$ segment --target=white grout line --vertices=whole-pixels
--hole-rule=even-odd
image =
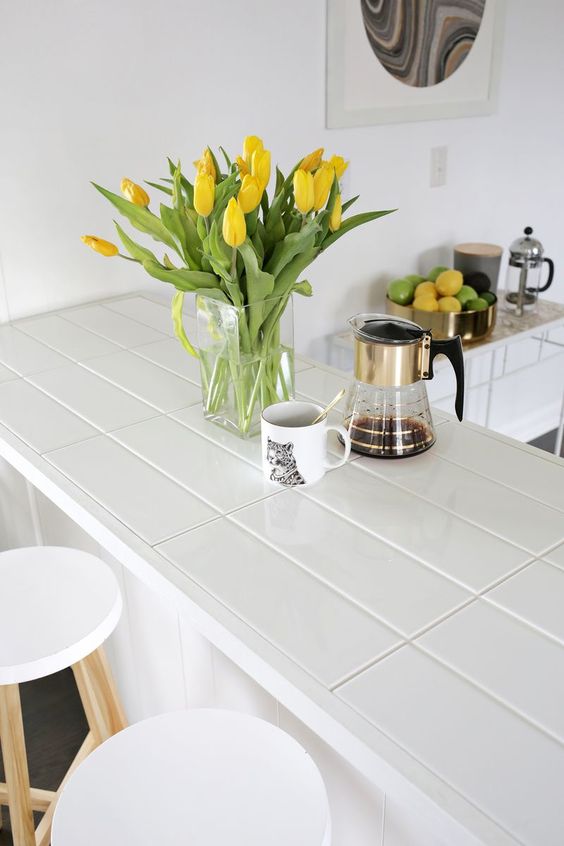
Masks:
[[[355,464],[353,462],[352,466],[368,474],[374,478],[384,483],[389,484],[439,509],[456,517],[466,523],[475,527],[488,534],[492,535],[498,539],[527,552],[532,556],[537,557],[539,553],[535,550],[530,549],[513,540],[509,540],[504,536],[496,534],[493,530],[486,527],[480,524],[442,504],[429,499],[424,493],[419,492],[407,487],[399,481],[392,480],[387,477],[381,476],[365,466],[359,463]],[[561,516],[560,512],[556,509],[543,503],[536,503],[559,516]],[[514,493],[532,501],[537,502],[519,491],[511,489]],[[556,547],[564,541],[564,522],[563,524],[563,534],[560,540],[556,542]],[[486,478],[480,476],[472,471],[462,467],[467,472],[480,478]],[[493,484],[499,484],[494,480],[486,479]]]

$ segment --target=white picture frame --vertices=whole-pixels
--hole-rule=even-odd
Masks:
[[[496,109],[501,56],[505,0],[486,0],[483,18],[476,40],[464,63],[453,74],[438,85],[418,88],[406,85],[389,74],[372,51],[365,34],[359,0],[327,0],[326,124],[328,128],[350,127],[492,114]]]

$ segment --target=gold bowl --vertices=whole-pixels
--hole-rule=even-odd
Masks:
[[[460,335],[462,341],[468,343],[486,338],[493,330],[496,322],[497,300],[486,309],[479,311],[441,312],[431,312],[397,304],[386,297],[386,308],[388,313],[411,320],[423,328],[431,330],[434,338],[441,339],[451,338]]]

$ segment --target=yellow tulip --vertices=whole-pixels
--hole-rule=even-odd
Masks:
[[[243,178],[237,199],[242,211],[246,214],[250,213],[259,205],[263,192],[261,184],[256,176],[247,174]]]
[[[203,171],[199,171],[196,176],[194,183],[194,207],[197,213],[204,217],[208,217],[214,207],[215,191],[215,183],[212,175]]]
[[[246,235],[246,224],[244,214],[240,206],[233,196],[230,200],[224,213],[222,231],[224,240],[228,245],[234,248],[238,247],[245,241]]]
[[[149,205],[150,201],[149,195],[147,193],[141,186],[126,178],[121,179],[120,188],[123,194],[128,200],[136,205],[145,207]]]
[[[243,143],[243,156],[249,168],[251,167],[252,158],[255,151],[260,150],[261,152],[264,148],[262,139],[257,136],[254,136],[246,136]]]
[[[330,217],[329,223],[329,227],[333,233],[334,232],[337,231],[341,225],[342,203],[340,194],[337,194],[334,205],[333,210]]]
[[[333,155],[329,161],[329,163],[334,169],[338,179],[340,179],[344,173],[348,166],[348,162],[346,162],[342,156],[337,155]]]
[[[207,146],[203,151],[201,158],[194,162],[197,172],[198,173],[203,173],[211,175],[215,183],[217,175],[211,152]]]
[[[335,169],[327,163],[323,163],[316,171],[313,177],[314,187],[314,210],[320,210],[326,204],[335,176]]]
[[[257,148],[252,155],[251,170],[251,174],[257,178],[258,178],[262,190],[264,190],[270,181],[271,169],[271,154],[269,150],[261,149]]]
[[[246,161],[240,156],[236,156],[236,163],[238,167],[240,177],[242,178],[246,175],[250,173],[249,166],[248,168]]]
[[[80,238],[86,245],[90,247],[96,252],[104,256],[109,257],[116,256],[119,252],[118,247],[112,243],[92,235],[84,235]]]
[[[308,213],[312,208],[314,204],[314,179],[312,174],[300,168],[294,172],[293,183],[295,203],[299,211],[303,214]]]
[[[318,168],[321,162],[324,150],[324,148],[319,148],[314,151],[305,157],[301,162],[299,166],[300,169],[310,172]]]

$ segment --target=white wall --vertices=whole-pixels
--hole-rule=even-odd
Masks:
[[[351,193],[361,193],[360,209],[399,207],[399,213],[349,235],[321,257],[308,275],[316,289],[315,300],[297,302],[296,348],[315,353],[324,348],[315,339],[342,327],[345,318],[355,310],[378,304],[388,278],[449,260],[451,244],[463,240],[491,240],[507,246],[525,225],[532,225],[558,267],[552,297],[564,300],[560,269],[564,266],[564,243],[561,236],[564,167],[560,141],[564,131],[564,104],[560,89],[564,73],[564,53],[561,48],[564,8],[558,0],[508,0],[499,108],[495,116],[331,131],[324,129],[325,64],[325,0],[205,0],[17,0],[0,0],[0,285],[0,321],[151,284],[136,266],[91,254],[79,241],[80,233],[91,232],[113,239],[110,208],[87,183],[92,179],[116,187],[122,174],[138,180],[165,175],[164,155],[180,156],[187,168],[205,144],[222,144],[234,152],[247,132],[262,134],[283,168],[319,144],[352,160],[348,182]],[[429,188],[430,147],[448,145],[448,183],[444,188]]]

